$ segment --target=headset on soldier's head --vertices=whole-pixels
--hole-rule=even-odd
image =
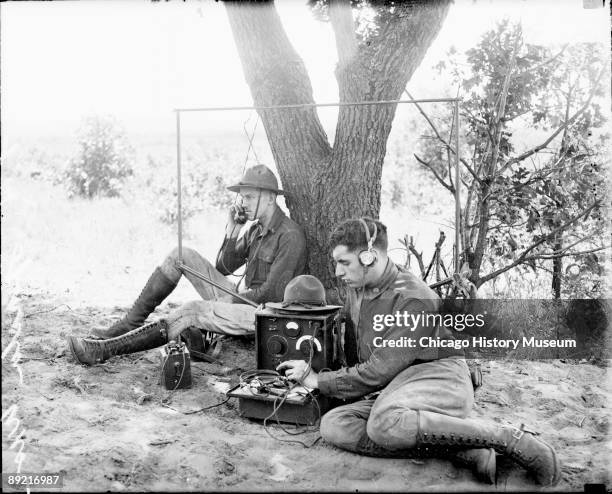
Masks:
[[[370,236],[369,228],[367,222],[362,218],[358,218],[364,227],[367,243],[367,250],[363,250],[359,252],[358,257],[361,264],[366,267],[372,266],[376,262],[377,258],[376,252],[373,248],[373,245],[376,240],[377,236],[377,227],[375,222],[373,221],[374,230],[372,236]]]

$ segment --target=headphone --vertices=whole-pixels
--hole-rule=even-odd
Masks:
[[[359,218],[359,220],[363,226],[365,231],[367,243],[367,250],[363,250],[359,252],[358,257],[361,264],[365,267],[369,267],[373,265],[377,260],[377,256],[376,252],[373,248],[373,245],[376,240],[377,236],[377,227],[375,222],[373,222],[374,230],[372,237],[370,234],[368,225],[363,218]]]

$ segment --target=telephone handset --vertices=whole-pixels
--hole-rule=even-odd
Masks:
[[[244,209],[241,205],[235,204],[234,203],[233,209],[234,207],[234,212],[233,217],[234,221],[238,224],[245,224],[248,219],[248,217]]]

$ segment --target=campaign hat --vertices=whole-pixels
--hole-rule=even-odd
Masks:
[[[272,191],[278,194],[282,194],[285,192],[278,188],[278,180],[272,171],[266,165],[261,164],[250,167],[246,170],[244,174],[238,182],[227,187],[228,190],[235,192],[240,192],[240,187],[249,187]]]
[[[266,307],[287,311],[306,312],[324,312],[338,309],[342,306],[331,305],[327,305],[324,286],[319,279],[311,275],[299,275],[291,280],[286,286],[282,302],[272,302],[266,303]]]

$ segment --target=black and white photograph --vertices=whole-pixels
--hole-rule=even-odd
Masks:
[[[387,0],[135,1],[1,1],[0,5],[2,490],[8,492],[607,492],[612,485],[610,352],[612,232],[610,183],[611,151],[611,33],[609,0]]]

